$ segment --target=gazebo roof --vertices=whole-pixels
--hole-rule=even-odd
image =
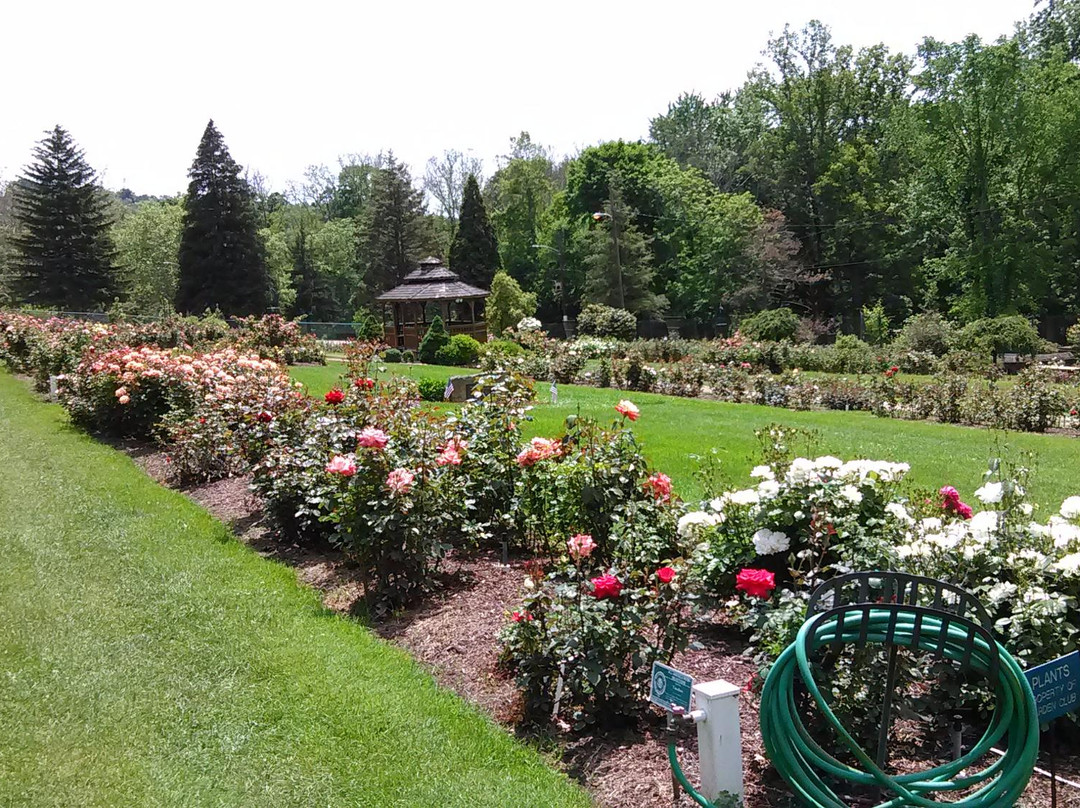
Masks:
[[[379,302],[430,301],[453,300],[467,298],[483,298],[489,295],[489,291],[476,287],[461,281],[457,275],[444,266],[439,258],[429,257],[419,262],[419,268],[405,276],[402,284],[377,297]]]

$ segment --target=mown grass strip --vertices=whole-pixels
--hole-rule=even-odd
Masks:
[[[225,527],[188,500],[151,482],[127,457],[71,429],[60,407],[39,403],[21,382],[0,371],[0,709],[0,806],[470,806],[587,806],[588,797],[482,715],[434,683],[406,654],[323,608],[316,594],[298,585],[293,570],[263,559],[234,540]]]
[[[1065,497],[1080,493],[1080,440],[1066,436],[997,432],[982,428],[880,418],[870,413],[830,411],[800,412],[774,407],[728,403],[560,384],[558,405],[551,406],[547,383],[537,384],[537,403],[526,435],[557,435],[566,416],[576,412],[605,421],[615,417],[614,403],[628,397],[642,408],[641,419],[633,426],[652,464],[672,477],[681,496],[690,500],[702,494],[692,455],[704,455],[715,448],[727,474],[739,485],[748,483],[747,472],[761,459],[754,431],[773,423],[816,430],[820,435],[817,451],[846,459],[867,458],[910,463],[910,482],[930,488],[953,484],[967,498],[980,485],[990,459],[1004,453],[1019,461],[1021,451],[1031,453],[1035,462],[1030,494],[1033,502],[1042,506],[1042,518],[1056,511]],[[291,368],[291,374],[318,396],[334,385],[344,369],[341,365]],[[468,371],[434,366],[386,365],[387,372],[441,378]]]

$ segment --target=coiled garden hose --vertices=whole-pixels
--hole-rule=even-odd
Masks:
[[[678,761],[676,746],[676,741],[674,737],[669,740],[668,747],[668,756],[672,771],[676,778],[679,784],[692,800],[703,808],[717,808],[714,804],[710,802],[695,790],[686,777]]]
[[[973,635],[963,625],[924,610],[896,606],[868,609],[864,624],[851,624],[832,611],[820,614],[803,624],[796,641],[781,654],[766,678],[761,698],[760,725],[767,756],[804,805],[810,808],[848,808],[823,778],[885,789],[894,795],[875,808],[899,808],[903,806],[967,808],[1007,808],[1015,805],[1026,786],[1036,762],[1039,740],[1037,713],[1031,689],[1017,662],[995,641],[992,649],[983,635]],[[884,644],[890,633],[892,644],[941,654],[990,678],[993,668],[998,669],[994,684],[998,700],[990,725],[976,745],[957,760],[924,771],[891,776],[880,769],[834,715],[812,675],[809,656],[820,647],[833,642]],[[804,727],[796,705],[796,671],[827,722],[863,768],[849,766],[821,748]],[[964,773],[984,757],[1003,737],[1007,739],[1007,753],[979,771]],[[956,801],[939,802],[928,796],[936,792],[954,792],[977,787],[976,791]]]

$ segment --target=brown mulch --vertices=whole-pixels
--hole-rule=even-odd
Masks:
[[[505,566],[494,552],[453,553],[445,563],[445,587],[417,606],[377,621],[372,630],[408,651],[443,686],[461,695],[499,722],[518,732],[523,705],[513,681],[499,666],[497,635],[520,598],[525,559],[513,558]],[[663,718],[656,712],[636,727],[596,734],[577,735],[551,728],[537,745],[561,749],[554,762],[587,787],[600,808],[649,808],[672,805],[672,787]],[[259,498],[250,491],[247,476],[182,488],[182,492],[228,525],[239,538],[261,554],[292,565],[301,581],[319,590],[328,608],[349,615],[362,600],[363,588],[345,556],[335,549],[302,547],[277,541],[266,522]],[[756,668],[744,654],[747,642],[738,631],[719,622],[702,622],[695,628],[694,639],[703,647],[679,654],[672,664],[700,681],[723,679],[739,684],[747,683]],[[746,808],[785,808],[796,805],[787,788],[765,758],[758,725],[757,697],[748,693],[741,698],[743,762],[746,786]],[[894,733],[896,752],[892,764],[899,772],[923,769],[940,750],[923,749],[917,732],[907,731],[899,722]],[[121,446],[154,480],[176,487],[164,454],[146,447]],[[1020,804],[1024,808],[1051,806],[1049,779],[1035,774]],[[696,740],[692,731],[681,737],[678,748],[680,760],[692,783],[697,779]],[[1057,764],[1059,775],[1080,781],[1080,754],[1061,754]],[[1080,790],[1060,784],[1057,804],[1063,808],[1080,808]],[[873,805],[877,801],[852,800],[852,805]],[[690,805],[690,798],[683,797],[679,805]],[[1049,766],[1044,754],[1039,766]]]

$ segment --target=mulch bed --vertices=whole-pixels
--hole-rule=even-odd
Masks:
[[[372,629],[408,652],[441,683],[541,749],[557,749],[552,761],[585,785],[601,808],[650,808],[672,804],[672,786],[663,720],[658,711],[633,728],[579,736],[552,726],[545,734],[521,729],[522,701],[512,679],[499,665],[497,636],[520,597],[525,558],[512,558],[506,566],[493,551],[452,554],[445,563],[445,586],[418,606],[375,622]],[[264,518],[260,499],[249,490],[249,478],[239,477],[184,488],[182,492],[231,527],[237,537],[261,554],[294,566],[301,581],[319,590],[328,608],[351,615],[362,602],[363,587],[344,554],[332,548],[301,547],[277,541]],[[740,633],[721,623],[699,623],[693,638],[702,648],[681,654],[671,663],[700,681],[723,679],[740,684],[747,682],[756,669],[745,653],[747,643]],[[766,760],[758,726],[757,696],[746,694],[740,699],[747,808],[786,808],[795,804],[786,786]],[[893,764],[901,772],[927,767],[927,760],[943,753],[897,723]],[[153,478],[166,485],[174,483],[164,454],[144,447],[121,446]],[[1049,779],[1035,774],[1020,805],[1024,808],[1043,808],[1051,804]],[[680,760],[692,783],[697,780],[696,740],[691,730],[679,743]],[[1058,775],[1080,781],[1080,754],[1062,754],[1058,760]],[[1080,790],[1060,785],[1057,804],[1063,808],[1080,808]],[[853,800],[852,805],[875,803]],[[692,804],[684,796],[679,805]],[[1049,765],[1044,755],[1039,766]]]

